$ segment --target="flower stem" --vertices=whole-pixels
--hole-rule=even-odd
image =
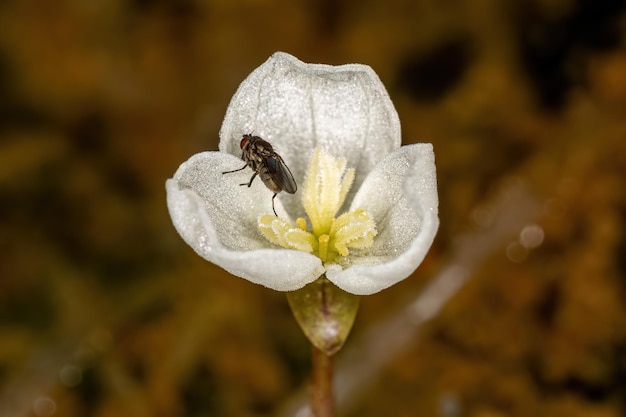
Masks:
[[[332,357],[326,354],[314,346],[312,346],[312,374],[310,390],[311,390],[311,409],[315,417],[334,417],[334,404],[332,379],[333,375],[333,364]]]

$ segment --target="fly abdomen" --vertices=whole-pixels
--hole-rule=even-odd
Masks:
[[[231,171],[224,172],[222,174],[239,171],[248,166],[255,172],[248,183],[240,184],[250,187],[257,174],[261,177],[262,182],[266,185],[267,188],[274,192],[272,199],[272,206],[275,216],[274,199],[280,191],[284,191],[293,195],[297,190],[297,186],[293,176],[281,157],[274,151],[272,145],[268,142],[257,136],[245,134],[240,143],[242,154],[241,159],[247,164],[242,168]]]

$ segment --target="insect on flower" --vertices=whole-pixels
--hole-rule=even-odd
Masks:
[[[268,189],[274,192],[272,199],[272,207],[275,215],[277,216],[274,206],[274,199],[281,190],[291,194],[296,192],[297,186],[293,176],[281,157],[273,149],[272,145],[258,136],[254,136],[251,134],[244,134],[240,144],[242,151],[241,159],[247,163],[242,168],[231,171],[222,172],[222,174],[237,172],[242,170],[249,166],[254,172],[249,182],[240,184],[241,186],[246,185],[250,187],[258,174]]]

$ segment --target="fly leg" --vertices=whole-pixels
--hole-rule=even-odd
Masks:
[[[275,216],[278,217],[276,212],[275,210],[274,203],[274,199],[278,193],[274,193],[273,197],[272,198],[272,206]]]
[[[236,172],[240,171],[244,169],[249,165],[247,164],[242,167],[242,168],[230,171],[222,172],[222,174],[224,174]]]
[[[238,184],[241,186],[247,185],[249,189],[250,186],[251,188],[251,185],[256,176],[257,176],[257,172],[255,172],[252,176],[249,182],[247,183]]]

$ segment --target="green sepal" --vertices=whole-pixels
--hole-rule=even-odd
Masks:
[[[322,275],[319,279],[298,290],[287,293],[287,298],[292,311],[299,325],[312,344],[327,355],[332,355],[341,349],[349,334],[355,319],[359,303],[359,296],[348,293],[339,288]]]

